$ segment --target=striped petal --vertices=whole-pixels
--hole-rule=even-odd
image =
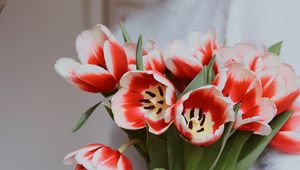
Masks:
[[[144,55],[143,57],[143,61],[144,69],[147,70],[155,70],[160,72],[163,73],[165,72],[165,67],[161,54],[162,53],[158,50],[152,50],[154,51],[149,51],[148,54]]]
[[[234,63],[238,63],[243,65],[244,67],[249,69],[253,71],[261,71],[263,66],[262,60],[260,56],[261,51],[252,44],[246,43],[239,43],[232,47],[226,47],[218,48],[215,53],[216,54],[216,58],[222,58],[223,66],[224,67],[225,67],[230,64]]]
[[[239,128],[240,130],[249,131],[253,131],[255,135],[256,134],[262,135],[266,135],[270,134],[271,130],[270,126],[267,124],[275,117],[277,110],[277,109],[274,103],[270,99],[266,98],[262,98],[257,105],[250,109],[246,111],[242,111],[237,114],[237,118],[235,122],[235,127]]]
[[[116,41],[105,41],[104,46],[104,56],[107,68],[108,71],[114,76],[117,81],[119,81],[123,74],[128,71],[128,65],[126,55],[122,46]]]
[[[107,146],[100,144],[90,144],[76,151],[69,154],[65,157],[64,162],[68,162],[68,159],[75,157],[75,163],[77,164],[75,169],[82,170],[104,170],[102,169],[109,170],[132,170],[132,166],[130,160],[119,152],[119,151],[113,149]]]
[[[74,76],[74,72],[80,65],[80,64],[74,60],[70,58],[61,58],[57,60],[54,67],[55,67],[56,72],[64,78],[70,83],[74,84],[74,82],[72,80],[73,74]]]
[[[101,67],[100,67],[93,65],[80,65],[75,71],[73,79],[74,83],[75,81],[79,87],[83,90],[91,92],[100,92],[106,94],[112,92],[116,87],[116,82],[113,76],[106,70]]]
[[[161,134],[166,130],[170,123],[165,123],[165,115],[169,108],[176,100],[174,88],[172,84],[161,73],[154,71],[130,71],[124,75],[120,81],[121,89],[116,93],[112,99],[112,109],[114,116],[116,124],[121,127],[127,129],[138,129],[146,127],[147,122],[149,126],[149,131],[155,134]]]
[[[149,40],[148,39],[147,43],[149,47],[145,50],[144,48],[142,52],[144,70],[154,70],[164,73],[165,69],[164,63],[162,57],[161,51],[158,48],[155,43]],[[133,68],[130,68],[130,70],[136,70],[136,65],[135,67],[136,61],[136,44],[131,42],[124,44],[124,49],[126,54],[127,60],[130,65],[133,65]]]
[[[272,140],[270,144],[271,146],[272,147],[280,151],[292,154],[300,154],[300,107],[298,106],[296,106],[291,109],[295,111],[294,112],[293,114],[290,118],[282,128],[276,135]]]
[[[259,74],[259,77],[262,83],[263,91],[263,97],[267,97],[273,100],[275,103],[277,107],[277,114],[278,114],[288,109],[292,106],[296,99],[299,95],[299,86],[297,78],[295,72],[291,66],[286,64],[280,64],[280,65],[265,70]]]
[[[262,92],[262,88],[259,80],[255,74],[249,70],[244,68],[241,64],[236,64],[236,63],[228,65],[228,70],[223,70],[227,72],[227,80],[224,86],[224,80],[215,83],[220,83],[222,82],[224,87],[222,91],[224,95],[229,97],[234,104],[241,103],[241,109],[244,110],[250,109],[257,104],[261,97]],[[225,76],[225,74],[221,73],[216,77],[220,76]],[[220,84],[216,84],[214,85],[220,86]],[[220,77],[220,80],[224,78]]]
[[[213,31],[208,32],[204,34],[198,31],[193,31],[190,35],[189,33],[188,40],[189,50],[200,60],[203,66],[208,65],[214,54],[214,51],[218,48],[218,44],[217,44],[215,32]],[[219,65],[219,61],[218,57],[215,61],[215,64],[214,69],[216,73],[219,72],[220,68],[218,67]]]
[[[76,50],[77,50],[80,61],[84,64],[92,64],[104,67],[106,67],[103,50],[103,45],[106,40],[116,41],[115,37],[112,34],[104,25],[96,25],[92,30],[88,30],[84,31],[79,35],[78,36],[76,40]]]
[[[196,145],[206,146],[211,144],[218,140],[223,133],[224,125],[226,122],[234,120],[234,113],[231,104],[215,86],[208,85],[199,88],[186,94],[179,99],[172,109],[172,115],[175,126],[184,137],[191,142]]]
[[[203,66],[202,65],[199,59],[196,58],[193,54],[189,52],[188,47],[183,43],[185,42],[177,40],[173,42],[166,47],[163,53],[163,58],[167,68],[175,75],[179,77],[186,77],[192,79],[198,74]]]

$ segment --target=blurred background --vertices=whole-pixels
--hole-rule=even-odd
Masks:
[[[102,108],[98,108],[84,126],[76,133],[72,134],[71,129],[82,113],[101,99],[99,95],[85,93],[72,86],[55,73],[53,65],[58,58],[65,57],[73,57],[77,59],[75,48],[75,38],[82,30],[87,29],[98,23],[104,23],[120,37],[118,26],[119,20],[124,20],[131,35],[136,38],[139,33],[143,33],[145,38],[152,37],[163,47],[166,43],[176,38],[184,38],[188,32],[194,29],[199,29],[203,32],[214,28],[220,43],[226,39],[230,45],[240,41],[252,42],[258,45],[270,45],[281,40],[285,41],[282,50],[282,60],[293,65],[298,74],[300,73],[299,61],[300,57],[298,53],[300,45],[300,25],[298,21],[300,17],[300,2],[296,0],[254,0],[250,1],[228,0],[92,0],[7,0],[3,7],[5,0],[0,0],[0,50],[1,54],[0,62],[0,169],[11,170],[21,169],[36,170],[60,170],[72,168],[62,164],[63,157],[68,153],[87,144],[97,142],[110,145],[116,148],[121,144],[126,141],[126,137],[113,123]],[[143,163],[134,150],[130,150],[128,156],[134,160],[134,169],[144,169]],[[300,158],[289,156],[290,165],[299,162]],[[279,169],[286,166],[281,165],[276,161],[269,160]],[[271,153],[276,155],[282,160],[282,155],[277,153]]]

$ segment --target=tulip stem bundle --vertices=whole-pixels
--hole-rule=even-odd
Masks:
[[[282,41],[268,48],[258,48],[252,44],[246,43],[239,43],[233,46],[219,45],[213,32],[203,34],[198,31],[193,31],[188,37],[186,41],[176,40],[168,44],[162,49],[152,40],[145,41],[144,49],[141,34],[136,43],[130,37],[123,23],[120,23],[124,41],[122,45],[104,25],[97,25],[91,30],[84,31],[77,37],[76,46],[80,62],[70,58],[63,58],[58,60],[55,65],[56,71],[69,82],[86,92],[95,93],[101,93],[105,98],[102,102],[98,102],[84,113],[71,131],[75,132],[80,129],[97,107],[104,106],[112,120],[128,135],[129,141],[116,150],[102,144],[90,144],[67,155],[64,160],[65,164],[76,164],[75,170],[101,170],[105,169],[132,170],[131,161],[126,157],[124,151],[132,145],[144,159],[148,170],[240,170],[249,169],[265,148],[269,145],[278,150],[289,153],[300,153],[300,142],[298,138],[300,131],[300,107],[296,102],[300,92],[299,81],[293,69],[290,65],[281,62],[279,57]]]

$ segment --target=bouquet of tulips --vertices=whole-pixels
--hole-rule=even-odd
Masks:
[[[75,132],[82,126],[97,107],[102,106],[107,110],[109,116],[128,136],[128,142],[115,149],[103,144],[90,144],[67,155],[64,159],[65,164],[75,164],[76,170],[132,170],[131,162],[125,155],[125,150],[131,146],[135,147],[146,163],[147,168],[153,170],[210,170],[217,169],[232,170],[236,169],[241,170],[249,168],[261,154],[265,148],[269,145],[281,151],[291,153],[300,153],[300,106],[295,103],[300,93],[298,79],[291,65],[281,63],[279,55],[282,42],[277,43],[268,48],[263,46],[259,47],[246,43],[239,43],[233,46],[218,43],[213,32],[203,34],[198,31],[194,31],[184,40],[176,40],[161,48],[152,40],[148,40],[143,46],[141,35],[136,44],[130,37],[122,22],[121,27],[125,44],[120,43],[105,25],[97,25],[91,30],[84,31],[77,37],[76,48],[80,63],[70,58],[60,58],[55,65],[56,72],[83,91],[102,94],[104,99],[93,106],[82,115],[72,131]]]

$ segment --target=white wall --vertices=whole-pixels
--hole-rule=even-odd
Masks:
[[[55,73],[53,66],[56,60],[61,57],[72,57],[76,56],[74,44],[76,36],[82,30],[86,28],[83,15],[82,1],[78,0],[8,0],[6,5],[0,17],[0,50],[1,54],[0,59],[0,161],[1,169],[12,170],[22,169],[27,170],[52,170],[73,169],[62,164],[62,159],[65,154],[86,144],[94,142],[100,142],[106,144],[110,144],[111,138],[111,132],[113,132],[114,143],[112,147],[116,147],[123,142],[125,142],[125,135],[117,131],[115,126],[102,109],[97,110],[91,117],[83,128],[77,133],[71,134],[71,128],[85,110],[102,98],[97,95],[92,95],[81,91],[69,84]],[[89,21],[93,24],[98,21],[97,17],[101,18],[97,11],[92,13],[94,17]],[[141,164],[139,159],[136,164]],[[130,157],[135,154],[129,154]]]

